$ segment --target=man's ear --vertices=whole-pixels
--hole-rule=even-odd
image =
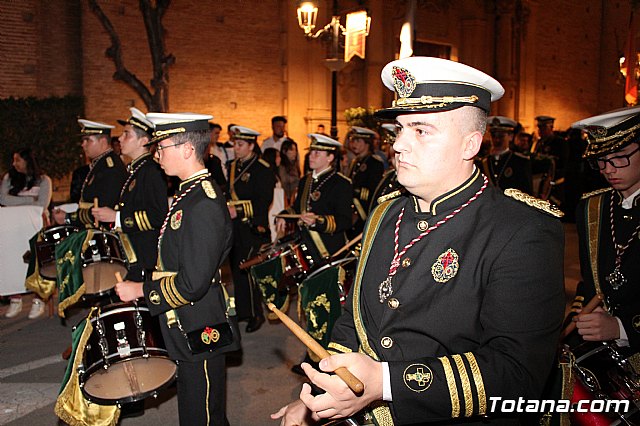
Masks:
[[[478,153],[481,147],[483,136],[479,131],[474,131],[464,137],[464,141],[463,160],[472,160]]]

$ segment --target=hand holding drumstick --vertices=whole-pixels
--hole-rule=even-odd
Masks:
[[[129,281],[123,281],[121,274],[119,272],[115,272],[115,276],[117,281],[115,287],[115,291],[118,296],[123,302],[127,302],[135,300],[139,298],[144,298],[143,283],[139,282]]]
[[[311,382],[327,392],[314,397],[309,384],[304,384],[300,393],[300,399],[283,407],[270,417],[275,420],[280,419],[286,424],[305,424],[302,420],[309,418],[316,421],[320,419],[333,419],[349,417],[375,401],[382,400],[383,390],[383,364],[362,353],[348,353],[331,355],[300,327],[287,316],[275,308],[272,304],[267,305],[299,339],[322,359],[319,364],[322,371],[316,370],[308,364],[303,363],[302,367]],[[335,376],[324,372],[336,372]]]
[[[564,336],[568,335],[573,329],[577,328],[578,332],[585,341],[606,341],[620,338],[620,327],[617,318],[611,315],[600,306],[604,298],[602,294],[596,294],[592,300],[574,317],[572,322],[565,330]]]
[[[324,359],[331,356],[320,344],[307,333],[296,323],[283,313],[271,303],[268,303],[268,308],[277,315],[280,320],[295,334],[301,342],[316,354],[319,358]],[[335,372],[349,387],[356,395],[360,395],[364,390],[364,385],[345,368],[338,368]]]

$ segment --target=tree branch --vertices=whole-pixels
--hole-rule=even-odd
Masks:
[[[121,43],[118,35],[109,19],[95,0],[88,0],[89,6],[91,10],[97,17],[103,27],[107,32],[111,41],[111,45],[105,52],[107,57],[113,60],[116,70],[113,76],[114,79],[123,81],[135,90],[141,98],[149,110],[154,110],[155,106],[154,97],[144,83],[139,79],[124,66],[122,55]]]

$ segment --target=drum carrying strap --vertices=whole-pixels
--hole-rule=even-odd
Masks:
[[[593,277],[593,281],[596,293],[602,293],[599,278],[598,258],[600,225],[602,210],[602,203],[603,195],[588,198],[586,213],[587,237],[588,253]]]
[[[118,228],[116,231],[116,233],[120,240],[122,247],[123,248],[129,264],[137,263],[137,257],[129,238],[127,234],[123,232]]]
[[[363,235],[362,249],[355,276],[353,288],[353,315],[354,323],[360,344],[359,351],[367,354],[375,360],[379,360],[378,356],[373,350],[368,342],[366,330],[362,318],[362,313],[360,307],[360,294],[363,275],[373,243],[375,236],[384,217],[391,206],[397,199],[393,199],[381,204],[374,210],[370,216]],[[390,409],[387,403],[381,401],[377,401],[370,406],[374,421],[376,425],[381,426],[394,425]]]

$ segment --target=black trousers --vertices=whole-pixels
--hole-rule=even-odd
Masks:
[[[240,321],[252,317],[263,316],[262,299],[262,295],[257,285],[250,279],[248,270],[241,270],[239,266],[242,262],[257,254],[261,245],[270,241],[254,234],[249,229],[249,225],[234,223],[234,240],[230,255],[230,263],[232,272],[233,280],[235,302],[237,317]]]
[[[226,395],[225,391],[226,375],[224,354],[201,361],[192,362],[178,361],[177,390],[180,426],[225,426],[229,425],[226,415]]]

